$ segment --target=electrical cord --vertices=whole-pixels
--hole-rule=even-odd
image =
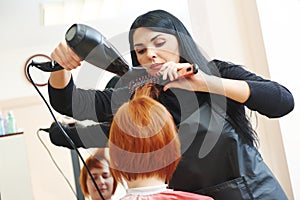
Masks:
[[[77,196],[76,192],[67,178],[55,160],[50,151],[42,139],[39,133],[41,132],[39,131],[45,131],[45,129],[41,129],[41,127],[37,132],[37,134],[38,138],[43,146],[46,150],[52,161],[56,167],[67,183],[68,185],[71,189],[74,195],[76,196],[77,200],[79,200]]]
[[[92,180],[93,183],[98,193],[102,200],[105,200],[100,190],[87,165],[85,161],[82,156],[77,147],[72,140],[65,131],[61,125],[57,120],[50,106],[40,91],[34,83],[34,82],[30,74],[30,68],[31,66],[35,66],[34,62],[32,61],[28,66],[26,70],[28,75],[28,77],[30,80],[30,81],[39,94],[46,105],[51,115],[55,122],[61,130],[64,136],[69,143],[75,151],[76,153],[79,157],[87,171]]]

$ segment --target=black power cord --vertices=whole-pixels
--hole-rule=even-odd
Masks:
[[[41,97],[42,98],[55,122],[61,130],[63,134],[63,135],[75,151],[76,153],[79,157],[87,171],[92,180],[93,183],[98,193],[102,200],[105,200],[100,190],[87,165],[85,161],[82,156],[77,147],[72,140],[64,130],[60,123],[57,120],[50,106],[40,91],[34,83],[34,82],[31,77],[30,72],[30,70],[29,70],[31,66],[37,66],[35,65],[37,64],[32,61],[27,67],[26,72],[27,70],[28,77],[30,80],[30,81]]]

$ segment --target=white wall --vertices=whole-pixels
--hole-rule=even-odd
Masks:
[[[294,199],[300,199],[300,192],[299,188],[300,184],[300,165],[299,154],[300,150],[299,146],[300,140],[299,129],[298,125],[300,120],[300,110],[299,106],[300,100],[299,80],[300,68],[299,62],[300,42],[300,0],[291,0],[287,1],[283,0],[267,0],[265,1],[257,1],[258,10],[261,22],[262,31],[265,44],[271,77],[287,86],[293,94],[295,99],[295,107],[294,111],[280,120],[280,125],[288,163],[290,175],[294,193]]]
[[[13,110],[15,117],[17,120],[17,126],[22,128],[24,131],[23,137],[24,135],[25,150],[23,150],[26,155],[24,160],[29,159],[23,163],[28,163],[30,181],[32,190],[30,194],[33,196],[33,199],[71,199],[74,197],[72,191],[52,161],[47,151],[38,138],[38,134],[40,134],[42,140],[50,151],[54,159],[63,173],[71,183],[71,184],[74,189],[74,179],[72,167],[70,150],[65,148],[55,146],[51,144],[48,133],[42,131],[38,133],[37,132],[39,128],[48,128],[51,124],[53,120],[50,115],[45,105],[43,104],[38,96],[34,96],[32,97],[23,97],[0,101],[0,109],[5,113],[9,110]],[[9,148],[6,144],[6,149],[2,149],[9,158],[13,159],[22,159],[22,157],[9,157],[9,155],[13,155],[20,151],[17,146],[10,146]],[[12,167],[7,164],[5,169],[1,168],[2,171],[13,176],[17,175]],[[15,190],[15,195],[19,195],[17,199],[22,199],[22,193],[17,193],[18,190],[13,183],[8,185],[11,190]],[[21,164],[19,168],[23,167]]]

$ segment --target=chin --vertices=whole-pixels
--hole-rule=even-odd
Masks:
[[[156,76],[158,71],[154,71],[150,70],[151,71],[147,71],[147,73],[153,76]]]

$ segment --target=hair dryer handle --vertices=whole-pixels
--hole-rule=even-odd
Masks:
[[[31,66],[37,67],[39,69],[46,72],[51,72],[60,70],[65,69],[59,65],[59,64],[54,61],[46,62],[36,62],[32,60],[28,67]]]

